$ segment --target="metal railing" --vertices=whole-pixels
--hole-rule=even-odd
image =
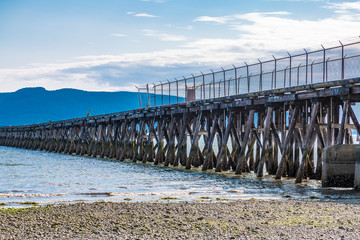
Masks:
[[[149,107],[217,98],[255,92],[296,86],[329,81],[346,79],[360,76],[360,41],[355,41],[344,44],[339,41],[337,45],[325,48],[322,44],[320,49],[312,51],[305,49],[301,52],[296,54],[287,53],[287,56],[279,58],[272,56],[271,60],[263,61],[259,60],[255,63],[251,64],[244,62],[244,65],[238,67],[233,65],[232,68],[222,69],[219,71],[210,70],[210,72],[195,75],[191,74],[191,77],[180,79],[173,81],[161,82],[158,84],[147,85],[143,88],[138,88],[139,94],[140,108],[145,106],[141,103],[141,99],[146,103],[146,107]]]

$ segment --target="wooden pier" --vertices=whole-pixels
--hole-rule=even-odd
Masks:
[[[237,174],[248,172],[255,172],[259,178],[268,173],[278,179],[282,177],[293,177],[297,183],[307,178],[320,179],[322,166],[321,156],[323,148],[337,144],[353,144],[352,130],[360,131],[360,125],[352,106],[360,100],[360,78],[351,78],[343,80],[324,82],[230,96],[190,102],[137,109],[131,111],[24,126],[10,126],[0,128],[0,145],[5,146],[77,155],[123,160],[130,159],[135,162],[150,162],[167,166],[182,166],[187,169],[194,167],[201,167],[203,171],[233,171]]]

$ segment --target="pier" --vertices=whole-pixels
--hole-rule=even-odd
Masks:
[[[332,145],[354,144],[354,133],[360,134],[360,126],[354,106],[360,99],[360,42],[341,43],[329,48],[323,47],[314,51],[304,49],[304,52],[270,60],[221,70],[156,85],[139,88],[140,104],[143,96],[147,97],[146,105],[130,111],[52,122],[19,126],[0,127],[0,145],[19,148],[122,160],[128,159],[145,163],[149,162],[166,166],[182,166],[187,169],[199,167],[204,171],[233,171],[237,174],[254,172],[259,178],[268,173],[276,178],[291,177],[298,184],[304,179],[321,179],[323,149]]]

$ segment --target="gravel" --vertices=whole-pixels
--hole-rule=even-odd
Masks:
[[[254,200],[240,200],[212,202],[175,202],[171,201],[159,203],[120,203],[106,202],[62,204],[25,208],[0,208],[0,239],[155,239],[360,239],[360,207],[358,200],[349,201],[345,203],[286,200]]]

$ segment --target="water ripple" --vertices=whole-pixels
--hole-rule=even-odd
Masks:
[[[0,202],[4,202],[10,205],[20,201],[37,201],[42,203],[51,202],[92,201],[106,199],[113,201],[124,201],[124,199],[136,201],[161,201],[162,196],[175,197],[180,200],[187,201],[196,201],[210,199],[245,199],[256,198],[269,199],[289,197],[297,199],[308,199],[312,196],[323,198],[357,198],[360,194],[351,189],[321,188],[321,181],[311,180],[305,181],[301,184],[294,184],[294,179],[275,180],[273,176],[266,176],[260,179],[253,173],[236,175],[232,172],[225,172],[218,174],[208,171],[204,173],[199,167],[188,171],[181,168],[169,168],[139,163],[123,162],[85,157],[26,150],[12,148],[0,147]]]

